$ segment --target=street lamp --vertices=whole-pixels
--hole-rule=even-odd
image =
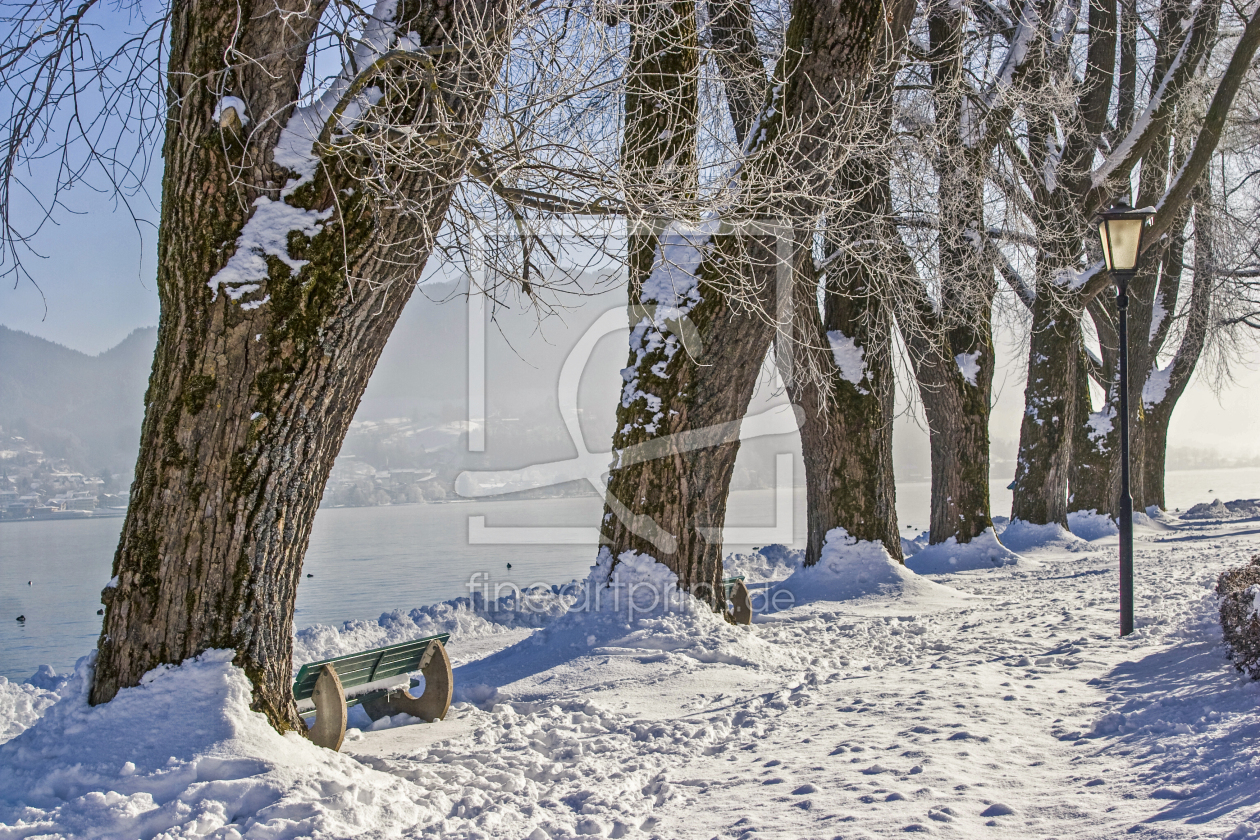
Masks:
[[[1127,325],[1128,283],[1135,274],[1146,222],[1155,212],[1153,208],[1135,210],[1122,200],[1100,214],[1099,231],[1107,269],[1117,288],[1119,355],[1119,406],[1121,437],[1121,490],[1119,518],[1120,589],[1121,637],[1133,632],[1133,573],[1132,498],[1130,488],[1128,395],[1129,391]]]

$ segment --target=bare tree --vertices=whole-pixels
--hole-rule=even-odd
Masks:
[[[638,302],[647,309],[632,314],[631,357],[619,410],[604,534],[613,557],[629,549],[650,554],[679,574],[680,585],[716,605],[721,566],[720,534],[742,419],[773,336],[792,333],[791,322],[778,312],[794,285],[804,285],[804,300],[816,300],[819,276],[812,264],[814,234],[820,219],[838,218],[859,200],[841,175],[855,155],[846,139],[860,140],[875,110],[861,100],[912,11],[911,5],[846,4],[836,7],[795,4],[769,84],[752,71],[764,65],[746,53],[730,55],[758,41],[746,33],[714,35],[732,124],[743,142],[722,147],[736,154],[714,153],[721,163],[697,207],[677,205],[659,214],[657,247]],[[719,7],[712,21],[749,21],[747,13],[728,15]],[[830,360],[813,381],[826,383],[836,376]],[[746,98],[760,89],[766,96],[753,111]],[[741,127],[747,113],[758,114],[748,128]],[[736,67],[749,74],[733,82]]]
[[[1037,244],[1034,290],[1028,377],[1012,518],[1038,523],[1066,523],[1068,485],[1074,430],[1081,421],[1080,372],[1085,369],[1079,319],[1086,306],[1107,287],[1100,260],[1087,258],[1087,243],[1094,240],[1092,217],[1141,164],[1142,172],[1155,172],[1179,104],[1202,69],[1216,39],[1219,6],[1210,0],[1192,8],[1171,1],[1164,8],[1156,60],[1145,108],[1129,124],[1112,124],[1110,107],[1117,84],[1128,78],[1115,67],[1117,19],[1113,6],[1090,4],[1087,48],[1079,77],[1075,71],[1070,37],[1054,37],[1055,32],[1074,33],[1076,16],[1050,17],[1038,36],[1045,45],[1035,77],[1039,86],[1060,94],[1040,106],[1027,106],[1004,148],[1017,168],[1018,182],[1008,195],[1034,222]],[[1228,65],[1216,84],[1208,119],[1188,144],[1182,159],[1162,170],[1172,174],[1158,196],[1158,211],[1148,242],[1154,248],[1182,215],[1192,185],[1202,174],[1221,134],[1219,122],[1228,112],[1260,37],[1260,20],[1252,14],[1238,39],[1231,39]],[[1126,92],[1115,101],[1131,101]]]
[[[500,214],[514,225],[518,247],[511,261],[530,295],[530,249],[546,246],[529,222],[540,213],[611,212],[598,176],[609,149],[564,139],[581,135],[610,68],[606,51],[594,61],[573,43],[584,17],[576,10],[502,0],[382,1],[370,12],[350,3],[175,5],[114,51],[93,51],[88,17],[105,9],[34,0],[10,18],[0,73],[11,107],[4,167],[6,240],[11,258],[20,258],[24,239],[7,202],[24,164],[52,150],[63,162],[49,206],[88,171],[102,171],[119,192],[142,181],[142,173],[117,138],[139,129],[141,141],[163,134],[164,175],[157,265],[161,318],[135,480],[109,587],[91,700],[103,703],[158,664],[176,662],[210,648],[232,648],[254,687],[254,705],[279,729],[302,728],[290,690],[293,604],[313,518],[332,464],[377,359],[431,254],[476,219]],[[558,120],[564,102],[578,103]],[[528,60],[508,62],[515,49]]]

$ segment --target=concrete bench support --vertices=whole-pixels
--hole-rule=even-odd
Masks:
[[[750,625],[752,620],[752,611],[750,595],[743,579],[735,580],[730,596],[733,607],[733,616],[736,624]]]
[[[314,726],[307,731],[307,735],[314,744],[338,751],[344,740],[348,714],[343,687],[333,664],[324,664],[322,668],[311,698],[315,705],[317,717]]]
[[[401,688],[363,700],[362,704],[365,711],[373,720],[402,713],[406,713],[432,723],[444,718],[451,704],[453,692],[453,680],[451,663],[443,645],[439,642],[432,642],[426,652],[420,667],[426,683],[421,697],[413,697],[407,689]]]

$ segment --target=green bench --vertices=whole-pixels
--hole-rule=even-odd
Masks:
[[[372,719],[404,713],[432,722],[445,716],[451,704],[453,685],[452,669],[445,647],[449,633],[302,665],[296,677],[292,691],[298,703],[309,699],[315,708],[298,711],[305,716],[314,713],[317,719],[306,735],[316,744],[338,751],[344,739],[349,708],[360,704]],[[422,672],[425,680],[424,692],[418,697],[412,697],[406,686],[389,683],[416,671]]]
[[[736,624],[750,625],[752,617],[751,598],[744,582],[744,575],[723,579],[722,583],[725,600],[730,602],[733,606],[733,615]]]

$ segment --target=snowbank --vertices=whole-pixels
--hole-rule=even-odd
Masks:
[[[702,602],[677,588],[677,575],[649,555],[626,550],[614,560],[605,547],[566,612],[525,639],[486,658],[456,669],[456,698],[485,707],[507,697],[532,697],[532,678],[550,669],[590,671],[589,657],[613,657],[620,661],[647,664],[680,657],[696,663],[775,668],[793,660],[794,654],[761,639],[749,628],[732,625]],[[562,675],[552,684],[553,689],[566,680]],[[523,681],[514,691],[505,687]]]
[[[841,527],[828,532],[820,560],[815,566],[799,568],[785,580],[773,587],[768,599],[770,609],[776,611],[815,601],[849,601],[876,597],[904,599],[950,601],[968,596],[952,588],[927,580],[894,560],[880,542],[859,541]]]
[[[25,731],[57,700],[57,694],[28,683],[20,684],[11,682],[6,678],[0,675],[0,743],[4,743]]]
[[[374,836],[390,836],[442,817],[427,804],[429,794],[405,780],[364,767],[353,759],[315,746],[296,734],[278,735],[262,715],[249,710],[250,686],[244,672],[231,664],[233,651],[210,651],[177,667],[161,667],[147,674],[139,687],[124,689],[110,703],[90,708],[85,699],[92,668],[85,656],[59,699],[33,726],[0,747],[0,839],[39,836],[133,838],[154,836],[240,838],[348,837],[371,829]]]
[[[539,627],[564,614],[582,592],[582,583],[574,583],[565,587],[535,588],[507,594],[489,601],[480,593],[404,612],[400,610],[382,614],[376,621],[359,620],[347,621],[338,626],[315,625],[296,632],[294,643],[294,669],[302,664],[443,633],[451,633],[452,643],[503,634],[512,629]]]
[[[1009,549],[1019,552],[1042,548],[1070,548],[1084,545],[1085,541],[1056,523],[1051,523],[1042,525],[1030,523],[1022,520],[1012,520],[1001,533],[1001,541]]]
[[[1219,499],[1215,499],[1210,503],[1202,503],[1194,505],[1181,515],[1181,519],[1216,520],[1227,520],[1256,517],[1260,516],[1260,499],[1236,500],[1229,502],[1223,502]]]
[[[805,553],[803,549],[792,549],[780,543],[760,548],[752,554],[728,554],[724,562],[724,576],[731,577],[743,575],[748,583],[780,580],[787,577],[803,565]]]
[[[1076,536],[1088,541],[1091,541],[1117,535],[1119,531],[1116,521],[1104,514],[1100,514],[1094,509],[1086,511],[1077,511],[1069,512],[1068,517],[1069,530]]]
[[[918,574],[937,574],[979,569],[1020,566],[1026,568],[1040,567],[1040,565],[1010,550],[999,541],[992,528],[988,528],[979,536],[967,543],[959,544],[955,537],[920,550],[906,558],[906,566]]]

